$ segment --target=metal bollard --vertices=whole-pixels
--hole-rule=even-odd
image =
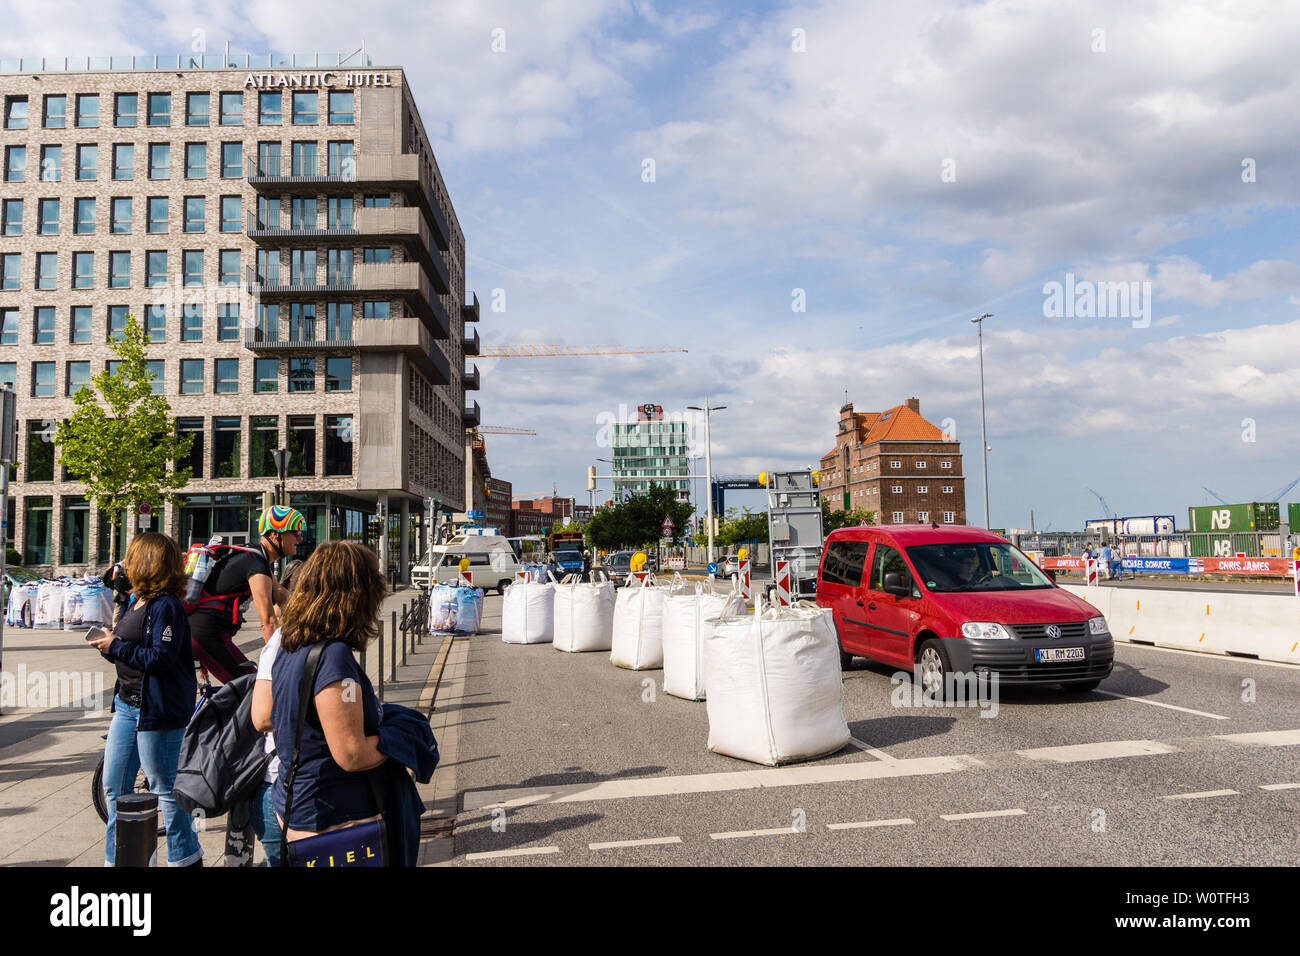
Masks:
[[[396,682],[397,674],[397,652],[396,647],[397,625],[397,611],[391,612],[390,638],[391,646],[391,666],[392,668],[391,679]]]
[[[378,646],[378,697],[381,704],[384,700],[384,643],[383,626],[381,621],[379,625]]]
[[[155,860],[157,851],[158,797],[151,793],[131,793],[116,797],[116,818],[114,848],[116,867],[149,867]]]

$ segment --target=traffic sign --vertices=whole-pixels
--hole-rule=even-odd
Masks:
[[[141,515],[146,515],[150,514],[152,509],[150,503],[142,503],[139,507],[139,511]]]
[[[665,516],[662,525],[662,536],[665,538],[671,538],[674,528],[674,523],[670,516]]]
[[[710,562],[707,566],[707,570],[710,575],[716,575],[718,571],[718,566],[716,562]]]

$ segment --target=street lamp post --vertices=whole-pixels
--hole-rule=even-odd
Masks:
[[[714,560],[714,519],[712,493],[711,468],[711,447],[710,412],[716,410],[723,410],[727,406],[711,406],[707,397],[704,407],[688,406],[689,410],[703,411],[705,418],[705,436],[706,444],[705,455],[706,469],[705,473],[707,504],[707,563],[712,564]]]
[[[978,326],[980,381],[981,435],[981,445],[983,468],[984,511],[986,529],[991,528],[989,509],[989,496],[987,454],[989,448],[986,438],[985,409],[985,392],[982,353],[982,322],[987,318],[992,317],[992,313],[985,313],[970,320]]]

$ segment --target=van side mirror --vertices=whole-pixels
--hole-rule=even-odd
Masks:
[[[885,593],[901,596],[906,596],[910,595],[911,591],[910,583],[904,581],[904,575],[897,572],[889,572],[885,574],[884,583],[884,589]]]

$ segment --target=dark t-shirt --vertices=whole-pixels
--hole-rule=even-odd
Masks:
[[[242,625],[251,593],[248,578],[260,574],[272,577],[272,567],[261,548],[258,544],[250,551],[219,552],[220,555],[228,552],[231,556],[220,562],[213,570],[204,584],[203,590],[204,596],[233,594],[238,595],[238,622]],[[223,606],[215,607],[201,606],[192,613],[216,617],[232,630],[238,630],[233,624],[230,602],[223,602]]]
[[[314,706],[310,709],[303,727],[298,770],[294,785],[292,816],[287,822],[294,829],[318,831],[347,822],[373,816],[378,812],[366,774],[345,771],[336,764],[329,752]],[[308,652],[309,647],[290,652],[279,650],[272,666],[272,723],[276,750],[282,763],[274,788],[274,806],[283,819],[285,804],[284,784],[293,752],[299,700],[299,689]],[[335,681],[352,680],[359,686],[364,713],[363,728],[367,736],[377,735],[382,715],[381,706],[368,678],[362,671],[348,646],[339,640],[328,644],[322,653],[313,695]]]
[[[136,601],[132,608],[124,613],[113,632],[113,636],[132,644],[141,644],[143,640],[143,628],[147,602]],[[143,673],[119,660],[114,661],[117,678],[117,693],[123,701],[135,707],[139,707]]]

